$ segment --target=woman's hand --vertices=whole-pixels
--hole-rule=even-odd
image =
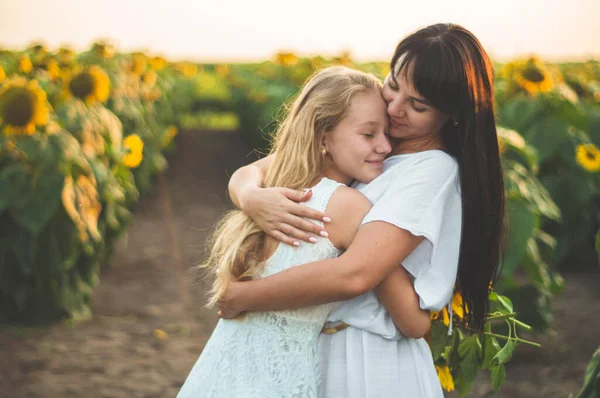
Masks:
[[[305,192],[284,188],[255,188],[245,192],[240,201],[240,208],[256,222],[260,229],[277,240],[293,246],[300,246],[299,239],[313,244],[317,241],[314,235],[328,237],[327,231],[315,224],[303,218],[304,217],[325,222],[332,221],[325,214],[299,203],[309,200],[312,194],[310,190]]]

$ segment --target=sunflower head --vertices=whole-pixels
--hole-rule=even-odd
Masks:
[[[92,104],[96,102],[103,102],[107,100],[110,93],[110,80],[107,74],[98,66],[94,65],[79,73],[73,77],[69,83],[69,91],[75,96],[83,100],[88,104]]]
[[[339,57],[335,57],[334,60],[335,63],[347,66],[352,64],[352,60],[351,55],[349,51],[344,51]]]
[[[43,126],[48,123],[49,113],[49,107],[47,101],[46,94],[38,85],[36,81],[28,81],[22,78],[16,78],[5,83],[0,91],[0,122],[4,127],[4,133],[9,135],[34,134],[36,126]]]
[[[35,54],[45,54],[43,55],[49,54],[45,45],[41,43],[32,43],[29,48],[29,52],[30,51]]]
[[[172,125],[171,125],[166,128],[166,129],[164,134],[161,140],[162,146],[164,147],[168,146],[175,136],[178,134],[178,130],[176,126]]]
[[[146,71],[141,77],[141,81],[145,84],[149,86],[154,86],[157,80],[157,73],[151,70],[150,71]]]
[[[64,47],[63,47],[58,50],[56,56],[57,59],[60,65],[70,65],[75,59],[75,53],[72,49]]]
[[[106,42],[97,42],[92,45],[92,50],[98,57],[107,59],[110,58],[114,57],[115,53],[115,49],[114,46]]]
[[[434,365],[440,382],[443,389],[447,391],[454,391],[455,387],[453,378],[450,369],[447,365],[442,366]]]
[[[275,64],[285,66],[292,66],[298,63],[298,58],[294,53],[288,52],[281,52],[276,54],[275,59]]]
[[[548,71],[537,58],[531,58],[522,64],[515,70],[513,75],[515,80],[521,88],[531,95],[550,91],[553,88],[554,84]]]
[[[18,62],[18,68],[22,73],[27,74],[31,73],[33,69],[33,64],[31,60],[28,55],[24,54],[19,57]]]
[[[590,172],[596,172],[600,171],[600,150],[593,144],[582,144],[577,146],[576,151],[576,159],[580,166],[586,170]]]
[[[54,80],[60,77],[61,75],[61,70],[59,64],[54,58],[48,57],[47,57],[43,63],[40,66],[41,69],[46,70],[50,79]]]
[[[4,69],[0,64],[0,83],[2,83],[6,78],[6,74]]]
[[[198,68],[196,65],[189,62],[179,62],[173,66],[175,70],[176,70],[184,75],[184,76],[189,77],[195,77],[198,72]]]
[[[132,73],[138,76],[141,76],[145,71],[147,67],[147,59],[145,55],[141,53],[137,53],[132,55],[130,67]]]
[[[156,71],[159,71],[163,69],[167,66],[167,61],[163,58],[159,56],[151,57],[148,61],[150,68]]]
[[[123,146],[128,153],[123,157],[123,162],[127,167],[131,168],[135,168],[139,166],[143,158],[143,150],[144,144],[141,138],[136,134],[131,134],[125,138],[123,142]]]

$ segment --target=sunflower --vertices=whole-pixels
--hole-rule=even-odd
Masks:
[[[6,74],[3,67],[0,64],[0,83],[2,83],[5,79],[6,78]]]
[[[18,69],[22,72],[26,74],[29,74],[33,69],[33,64],[29,56],[25,55],[21,55],[19,58],[18,63]]]
[[[178,130],[176,126],[172,125],[171,125],[166,128],[166,129],[161,141],[163,147],[167,147],[174,137],[178,134]]]
[[[61,75],[61,71],[60,67],[58,63],[55,59],[51,58],[48,58],[45,62],[43,66],[43,67],[47,72],[51,80],[57,79]]]
[[[450,320],[448,312],[446,307],[445,307],[440,311],[434,311],[430,312],[430,320],[438,320],[441,314],[444,325],[448,327],[450,323]]]
[[[131,72],[136,75],[141,76],[145,71],[147,67],[147,59],[145,55],[140,53],[137,53],[132,55],[131,63],[130,64]]]
[[[215,70],[217,74],[224,77],[228,75],[229,71],[229,69],[228,65],[224,64],[218,64],[220,65],[216,65]]]
[[[25,134],[30,135],[34,133],[37,126],[43,126],[48,123],[49,113],[49,106],[47,100],[46,94],[38,85],[37,81],[28,81],[22,77],[17,77],[6,82],[0,91],[0,123],[4,125],[4,133],[8,135],[20,135]]]
[[[102,237],[98,229],[98,220],[102,207],[98,199],[97,184],[93,174],[89,176],[79,175],[75,181],[71,175],[65,177],[61,198],[65,210],[76,226],[81,241],[86,242],[91,238],[96,241],[100,241]]]
[[[179,62],[173,66],[175,70],[176,70],[184,75],[184,76],[189,77],[195,77],[198,72],[198,68],[196,65],[189,62]]]
[[[351,55],[349,51],[344,51],[339,57],[335,57],[334,60],[335,63],[347,66],[351,65],[352,63]]]
[[[141,162],[143,158],[143,150],[144,144],[140,137],[136,134],[132,134],[124,138],[123,145],[129,152],[124,156],[123,161],[126,166],[130,168],[134,168],[138,167]]]
[[[515,80],[521,88],[523,88],[527,93],[532,94],[547,92],[551,90],[554,85],[548,72],[538,60],[534,58],[530,58],[525,64],[520,67],[517,67],[513,75]]]
[[[72,63],[75,59],[75,53],[72,49],[65,47],[63,47],[58,50],[57,56],[57,60],[58,58],[60,64],[64,65],[68,65]]]
[[[110,80],[107,74],[100,67],[93,65],[73,77],[68,84],[70,92],[75,96],[83,100],[88,104],[92,104],[97,101],[102,103],[108,99],[110,92]]]
[[[157,73],[151,70],[144,73],[143,73],[141,77],[141,81],[145,84],[149,86],[154,86],[157,80]]]
[[[292,66],[298,63],[298,58],[295,54],[291,53],[283,52],[279,52],[281,53],[276,54],[274,62],[278,65],[288,66]]]
[[[596,172],[600,171],[600,150],[593,144],[582,144],[577,146],[576,151],[576,159],[579,164],[586,170],[592,172]]]
[[[115,53],[115,48],[111,44],[104,42],[97,42],[92,45],[92,51],[98,56],[102,58],[110,58],[114,57]]]
[[[441,366],[435,365],[435,367],[438,377],[443,389],[447,391],[454,391],[455,387],[452,375],[448,366]]]
[[[156,57],[153,57],[148,60],[148,64],[150,65],[150,68],[156,71],[159,71],[165,68],[167,64],[167,61],[163,58],[158,56],[154,56]]]
[[[452,308],[454,315],[456,315],[459,319],[463,319],[464,317],[464,312],[466,308],[466,304],[464,304],[463,299],[460,293],[456,291],[453,295],[452,300]]]

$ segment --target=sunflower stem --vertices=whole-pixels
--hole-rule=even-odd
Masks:
[[[542,346],[538,343],[523,339],[517,337],[517,338],[510,337],[494,333],[489,332],[485,332],[482,334],[489,336],[499,338],[505,340],[514,340],[520,343],[531,345],[539,348]]]

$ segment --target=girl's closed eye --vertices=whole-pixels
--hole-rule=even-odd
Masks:
[[[374,134],[370,133],[364,133],[366,134],[361,134],[364,136],[368,138],[374,138]]]

